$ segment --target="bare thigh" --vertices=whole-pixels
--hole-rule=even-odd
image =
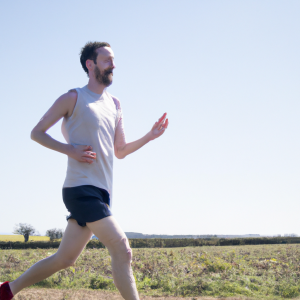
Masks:
[[[112,274],[114,279],[114,283],[120,292],[124,299],[133,300],[138,300],[139,298],[131,266],[132,256],[132,251],[129,244],[128,240],[125,234],[113,216],[109,216],[95,222],[87,223],[87,225],[90,229],[99,239],[107,248],[111,256]]]
[[[58,251],[53,255],[57,256],[55,257],[67,265],[71,265],[75,263],[76,260],[92,236],[92,232],[87,226],[83,227],[79,226],[77,222],[73,219],[69,219],[66,229],[59,247]]]
[[[110,216],[94,222],[88,223],[87,222],[87,226],[110,251],[114,251],[113,250],[112,246],[120,241],[126,241],[127,244],[127,238],[125,234],[113,216]]]

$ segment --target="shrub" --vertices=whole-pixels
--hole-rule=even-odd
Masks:
[[[105,278],[101,276],[96,276],[92,278],[91,279],[90,284],[90,288],[93,289],[99,289],[112,290],[116,290],[116,288],[112,279]]]
[[[50,229],[46,231],[46,236],[50,237],[50,240],[53,241],[55,239],[61,239],[63,236],[63,231],[62,229],[52,228],[54,229]]]

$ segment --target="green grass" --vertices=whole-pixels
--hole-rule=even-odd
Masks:
[[[203,247],[140,249],[133,249],[133,259],[132,266],[138,289],[142,294],[156,296],[165,296],[170,295],[188,297],[204,296],[219,297],[226,297],[241,296],[256,299],[278,299],[293,298],[300,295],[300,245],[294,244],[292,245],[230,246],[222,247]],[[112,280],[111,261],[107,249],[87,249],[81,254],[74,267],[63,270],[55,274],[51,277],[36,284],[35,287],[72,289],[86,288],[91,289],[116,290]],[[0,281],[13,280],[22,274],[26,269],[39,260],[55,253],[56,249],[40,250],[0,250]]]
[[[0,241],[9,241],[14,242],[19,241],[24,242],[24,236],[20,235],[0,235]],[[30,236],[29,239],[29,241],[49,241],[50,239],[49,237],[45,236]]]

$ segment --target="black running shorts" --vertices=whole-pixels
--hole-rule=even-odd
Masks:
[[[84,186],[71,187],[67,187],[62,189],[63,200],[67,209],[71,213],[67,218],[68,221],[71,218],[76,220],[79,225],[85,227],[87,222],[93,222],[104,218],[112,215],[109,207],[110,203],[110,198],[109,194],[106,190],[90,185],[82,185]]]

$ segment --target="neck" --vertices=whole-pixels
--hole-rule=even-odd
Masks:
[[[94,78],[90,78],[87,86],[89,90],[91,90],[93,92],[98,94],[102,94],[104,89],[105,89],[106,85],[105,87],[104,85],[97,82]]]

